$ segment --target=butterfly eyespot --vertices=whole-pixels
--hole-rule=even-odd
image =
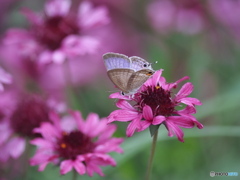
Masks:
[[[145,64],[144,63],[143,67],[147,67],[149,65]]]
[[[150,72],[146,73],[147,76],[149,76],[153,75],[153,72]]]

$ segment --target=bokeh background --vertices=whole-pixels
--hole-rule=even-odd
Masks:
[[[240,171],[239,139],[240,133],[240,0],[130,0],[115,1],[111,0],[90,0],[94,7],[105,7],[108,12],[109,21],[103,25],[87,32],[99,40],[101,44],[95,52],[83,54],[72,60],[67,60],[60,64],[52,63],[45,64],[34,76],[31,70],[38,65],[35,61],[32,66],[21,65],[22,61],[17,56],[9,57],[6,52],[1,51],[0,65],[13,76],[13,83],[5,87],[5,93],[14,89],[26,93],[39,93],[53,97],[65,103],[68,108],[80,110],[85,118],[91,112],[98,113],[100,117],[107,117],[112,111],[117,109],[114,100],[107,97],[112,93],[118,91],[109,80],[101,56],[107,52],[123,53],[129,56],[139,56],[153,63],[153,69],[164,69],[163,75],[169,82],[173,82],[184,76],[190,76],[190,80],[194,85],[195,89],[191,96],[200,99],[204,105],[197,107],[197,119],[204,125],[204,129],[184,129],[185,139],[184,143],[179,142],[176,137],[168,137],[165,127],[160,127],[152,173],[152,179],[210,179],[210,171],[221,172],[239,172],[239,177],[227,177],[231,179],[239,179]],[[144,179],[146,172],[152,139],[148,131],[137,133],[131,138],[127,138],[125,134],[127,123],[117,123],[118,129],[114,136],[126,138],[121,147],[125,150],[124,154],[111,153],[117,162],[117,166],[103,168],[105,177],[95,176],[91,178],[86,175],[77,179],[89,179],[134,180]],[[72,173],[63,176],[59,175],[59,168],[49,164],[44,172],[38,172],[36,167],[30,167],[27,159],[33,155],[35,147],[31,147],[18,159],[10,159],[6,162],[0,164],[0,179],[21,179],[34,180],[71,179]],[[44,12],[44,0],[0,0],[0,23],[1,49],[5,47],[4,41],[10,28],[20,28],[28,30],[30,26],[29,20],[20,12],[24,7],[40,13]],[[82,1],[74,0],[71,2],[77,6]]]

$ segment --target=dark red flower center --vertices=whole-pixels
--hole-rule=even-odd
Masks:
[[[147,91],[141,92],[140,96],[140,100],[139,100],[137,105],[141,108],[143,108],[145,104],[146,105],[150,106],[153,112],[154,116],[161,115],[165,116],[169,116],[173,113],[175,105],[174,104],[171,99],[171,92],[165,90],[159,86],[153,88],[149,86],[148,86],[146,90]]]
[[[76,18],[71,16],[61,17],[63,16],[54,16],[52,17],[47,17],[44,23],[41,27],[36,27],[37,36],[40,42],[52,50],[58,49],[61,45],[63,39],[67,36],[71,34],[75,34],[79,33],[79,28],[77,24]]]
[[[24,99],[20,100],[15,111],[13,113],[10,119],[11,126],[15,133],[25,137],[35,137],[36,135],[37,134],[33,133],[33,129],[40,126],[42,122],[50,121],[48,115],[50,110],[44,100],[43,101],[40,97],[34,96],[30,96],[32,97],[27,97]]]
[[[95,147],[94,143],[92,142],[90,137],[87,136],[81,132],[76,130],[69,133],[65,133],[64,131],[62,138],[59,140],[57,150],[62,158],[69,159],[76,159],[77,156],[82,154],[89,153],[93,152],[93,150]]]

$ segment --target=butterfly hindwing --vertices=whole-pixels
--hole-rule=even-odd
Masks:
[[[132,74],[128,81],[127,88],[128,89],[134,91],[135,89],[135,91],[141,87],[143,83],[145,83],[154,72],[153,70],[147,69],[142,69],[144,70],[140,70]]]
[[[108,76],[115,86],[116,85],[121,91],[126,92],[128,92],[128,88],[127,90],[128,85],[128,81],[132,75],[132,74],[136,73],[133,70],[129,69],[112,69],[114,70],[110,70],[107,72]]]

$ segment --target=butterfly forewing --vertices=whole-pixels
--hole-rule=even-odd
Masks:
[[[128,81],[132,75],[132,74],[136,73],[133,70],[129,69],[112,69],[114,70],[110,70],[107,72],[108,76],[113,83],[114,84],[122,91],[124,92],[128,92]]]
[[[122,54],[114,53],[107,53],[103,55],[103,57],[107,71],[118,68],[130,68],[131,63],[130,59],[126,56]]]

